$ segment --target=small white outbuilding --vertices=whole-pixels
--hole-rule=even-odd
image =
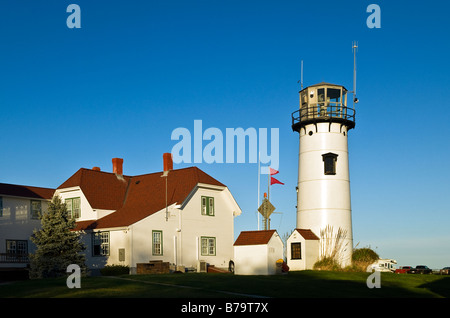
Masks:
[[[287,260],[287,264],[290,270],[304,270],[313,269],[314,264],[319,260],[320,239],[309,229],[295,229],[287,240],[287,249],[286,254]]]
[[[234,252],[235,274],[240,275],[272,275],[277,273],[277,260],[282,259],[283,257],[283,243],[276,230],[264,230],[260,231],[242,231],[234,244]]]

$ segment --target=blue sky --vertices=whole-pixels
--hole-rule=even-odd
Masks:
[[[29,1],[4,0],[0,4],[0,83],[1,131],[0,182],[49,187],[57,187],[81,167],[99,166],[105,171],[112,171],[111,157],[124,158],[124,173],[130,176],[162,170],[162,153],[169,152],[177,142],[170,139],[173,129],[184,127],[192,131],[196,119],[202,120],[203,128],[215,127],[224,132],[226,128],[279,128],[280,166],[277,178],[286,184],[271,186],[272,202],[281,213],[273,215],[272,226],[281,234],[290,233],[295,226],[298,147],[298,134],[291,131],[291,113],[297,109],[301,59],[304,64],[304,86],[323,81],[341,84],[352,90],[353,57],[350,43],[355,39],[359,42],[357,91],[360,102],[357,106],[356,128],[349,133],[350,167],[354,245],[373,247],[381,257],[398,259],[399,265],[425,264],[434,268],[450,266],[450,210],[448,198],[450,170],[446,169],[449,154],[449,94],[450,48],[448,38],[450,5],[443,1],[429,1],[425,4],[408,1],[188,1]],[[196,165],[227,185],[244,213],[235,220],[235,232],[257,229],[257,165],[249,163],[237,164],[203,164]],[[70,29],[66,27],[67,5],[77,3],[81,9],[81,29]],[[366,8],[372,2],[381,7],[381,29],[368,29]],[[268,184],[263,176],[261,187],[263,193]]]

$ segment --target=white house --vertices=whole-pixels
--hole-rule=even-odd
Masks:
[[[55,194],[60,196],[67,205],[70,216],[76,220],[76,231],[80,231],[82,240],[86,247],[86,264],[90,270],[100,269],[106,265],[119,264],[128,265],[134,273],[137,263],[147,263],[151,261],[164,261],[179,267],[196,269],[199,263],[213,265],[217,268],[227,269],[234,256],[233,244],[234,240],[234,217],[241,215],[241,210],[226,186],[196,167],[173,170],[171,154],[164,154],[164,171],[145,175],[129,176],[123,174],[123,159],[113,158],[113,172],[103,172],[97,167],[90,169],[81,168],[56,189],[51,189],[5,184],[0,184],[0,267],[26,267],[28,263],[28,253],[34,252],[35,246],[30,240],[33,230],[40,228],[41,224],[37,216],[38,211],[45,212],[49,202]]]
[[[60,196],[67,204],[70,214],[76,218],[77,224],[76,230],[83,233],[82,238],[86,248],[87,267],[91,269],[100,269],[106,265],[119,264],[130,266],[132,273],[136,271],[136,264],[152,261],[163,261],[180,267],[197,269],[198,264],[202,261],[219,268],[227,269],[233,260],[234,218],[241,214],[241,210],[226,186],[196,167],[173,170],[172,160],[170,154],[164,154],[164,171],[145,175],[127,176],[123,174],[123,159],[113,158],[113,173],[100,171],[99,168],[88,169],[82,168],[57,188],[55,194]]]
[[[234,244],[235,274],[240,275],[271,275],[276,273],[277,269],[276,261],[283,258],[283,243],[276,230],[264,230],[260,231],[242,231]]]
[[[292,233],[287,240],[287,247],[286,252],[287,264],[290,270],[302,270],[313,269],[314,264],[319,260],[320,240],[311,230],[307,229],[295,229]]]
[[[53,189],[11,184],[0,183],[0,269],[13,268],[23,268],[27,266],[28,262],[28,254],[34,252],[34,244],[30,241],[30,237],[33,233],[33,230],[40,227],[39,213],[47,211],[48,203],[52,197],[55,190]]]

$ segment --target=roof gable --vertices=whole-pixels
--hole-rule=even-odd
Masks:
[[[239,236],[236,240],[234,244],[234,246],[246,245],[257,245],[266,244],[269,242],[276,230],[261,230],[259,231],[242,231]]]

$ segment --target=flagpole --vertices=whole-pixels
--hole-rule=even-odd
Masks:
[[[268,199],[270,203],[270,189],[271,173],[270,166],[269,166],[268,183]],[[270,228],[270,219],[268,216],[266,220],[266,225],[265,230],[269,230]]]
[[[257,228],[259,232],[260,229],[260,219],[258,209],[260,205],[260,151],[258,154],[258,188],[257,209],[257,218],[258,224]]]

